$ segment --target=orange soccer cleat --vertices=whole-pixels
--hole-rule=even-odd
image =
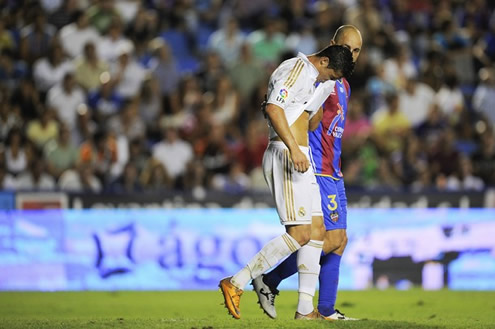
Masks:
[[[236,319],[240,319],[240,298],[243,293],[243,290],[238,288],[233,285],[230,281],[232,277],[228,277],[221,280],[219,284],[219,287],[224,297],[224,302],[225,306],[230,314]]]
[[[298,312],[295,313],[295,315],[294,319],[299,320],[325,320],[325,318],[320,314],[318,310],[315,309],[310,313],[306,315],[301,314]]]

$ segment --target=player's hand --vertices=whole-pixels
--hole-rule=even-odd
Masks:
[[[293,163],[294,167],[295,170],[299,172],[303,173],[307,171],[309,167],[309,161],[305,154],[298,148],[291,152],[291,159]]]

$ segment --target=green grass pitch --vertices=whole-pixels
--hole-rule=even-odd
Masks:
[[[0,328],[153,328],[185,328],[189,329],[246,328],[383,328],[495,328],[495,292],[429,291],[414,289],[407,291],[386,290],[350,291],[339,292],[338,308],[348,315],[365,319],[357,322],[296,321],[292,319],[296,307],[297,293],[293,291],[282,291],[276,302],[279,317],[275,321],[267,318],[257,306],[255,293],[247,290],[241,300],[242,320],[235,320],[228,316],[225,308],[221,305],[222,297],[219,291],[147,292],[60,292],[49,293],[27,292],[0,292]]]

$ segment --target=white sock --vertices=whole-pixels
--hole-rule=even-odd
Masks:
[[[299,296],[297,312],[304,315],[311,313],[314,309],[313,302],[313,297],[315,294],[316,287],[320,270],[319,262],[323,245],[323,241],[311,240],[298,251],[297,260],[299,279]]]
[[[251,279],[253,279],[264,273],[275,265],[284,258],[301,248],[297,241],[288,234],[286,233],[273,239],[266,244],[249,262],[245,267],[232,277],[231,283],[238,288],[243,289]]]

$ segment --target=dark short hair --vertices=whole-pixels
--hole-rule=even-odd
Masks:
[[[347,48],[343,46],[339,45],[330,45],[316,53],[315,56],[320,57],[325,57],[329,58],[329,63],[328,68],[335,69],[333,70],[342,72],[343,76],[347,78],[351,76],[354,69],[355,64],[353,60],[351,51]]]

